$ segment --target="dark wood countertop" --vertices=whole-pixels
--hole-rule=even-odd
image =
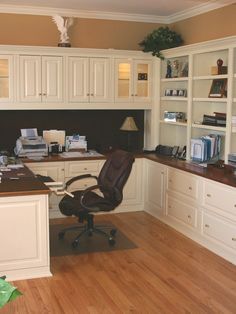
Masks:
[[[212,165],[208,165],[208,167],[204,167],[187,161],[175,159],[175,158],[163,156],[158,156],[155,154],[146,154],[142,155],[146,158],[151,160],[171,167],[191,173],[199,176],[225,184],[234,187],[236,187],[236,176],[234,173],[235,168],[231,167],[232,166],[225,165],[224,168],[217,168],[216,166]]]
[[[27,167],[23,167],[25,168],[13,169],[10,171],[2,171],[3,175],[0,177],[2,177],[0,185],[0,197],[15,196],[37,195],[42,194],[49,194],[50,192],[49,188],[42,183],[44,182],[40,182],[34,175]]]
[[[145,158],[162,164],[168,166],[181,170],[215,181],[234,187],[236,187],[236,176],[234,173],[235,168],[227,165],[223,168],[218,168],[211,165],[206,168],[190,162],[179,160],[169,157],[154,154],[135,153],[135,158]],[[49,194],[50,192],[49,188],[39,181],[27,167],[19,169],[4,173],[0,187],[0,197],[9,196],[29,195],[40,194]],[[23,163],[46,162],[74,161],[93,160],[102,160],[106,159],[106,153],[102,156],[96,156],[69,158],[63,158],[60,156],[49,156],[44,158],[40,160],[21,159]],[[9,179],[13,177],[17,177],[20,179]]]

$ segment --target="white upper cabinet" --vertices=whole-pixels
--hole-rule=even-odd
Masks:
[[[63,102],[63,57],[59,56],[40,56],[20,55],[19,60],[19,76],[20,80],[19,93],[19,102],[27,102],[34,103],[45,102],[54,103]]]
[[[115,102],[142,102],[146,103],[150,102],[151,98],[152,68],[151,70],[152,62],[149,60],[138,60],[130,58],[131,59],[115,59]]]
[[[14,97],[13,88],[13,56],[1,55],[0,56],[0,102],[8,102],[13,101]]]
[[[111,65],[110,58],[102,57],[95,58],[79,57],[68,57],[68,82],[69,102],[107,102],[111,101],[111,81]]]

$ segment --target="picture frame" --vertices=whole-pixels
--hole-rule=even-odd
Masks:
[[[208,97],[211,98],[221,98],[227,95],[226,94],[227,79],[213,79],[212,83]]]
[[[170,89],[166,89],[165,92],[165,96],[172,96],[172,92],[174,92]]]

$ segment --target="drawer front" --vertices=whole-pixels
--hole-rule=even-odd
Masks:
[[[224,244],[232,248],[236,249],[236,224],[232,224],[222,219],[218,219],[218,218],[211,215],[206,214],[208,213],[203,213],[203,234],[204,234],[218,241],[219,242]]]
[[[197,199],[197,194],[198,182],[196,178],[189,174],[188,174],[168,168],[168,189],[171,191],[175,191],[181,193],[194,199]]]
[[[90,178],[86,178],[86,179],[79,180],[74,182],[69,186],[68,190],[71,192],[77,190],[83,190],[93,185],[96,185],[97,183],[98,182],[94,179]],[[68,179],[69,181],[69,178]]]
[[[84,162],[80,161],[78,162],[66,162],[65,165],[65,176],[68,177],[72,177],[76,176],[80,174],[87,173],[98,173],[99,171],[99,162],[95,161],[89,161]]]
[[[236,189],[234,190],[229,189],[228,187],[223,185],[213,184],[209,182],[204,182],[204,204],[210,206],[214,208],[214,207],[229,213],[236,215]]]
[[[194,207],[187,205],[184,203],[176,199],[169,196],[167,198],[167,215],[170,216],[171,216],[193,227],[196,227],[197,219],[197,211]]]

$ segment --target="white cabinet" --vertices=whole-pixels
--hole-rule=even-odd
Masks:
[[[235,188],[219,183],[209,180],[203,180],[202,207],[202,232],[203,236],[211,242],[216,253],[220,252],[225,255],[229,254],[233,254],[233,263],[236,263],[236,195]]]
[[[108,102],[112,100],[112,88],[111,63],[110,58],[102,58],[72,57],[68,57],[68,82],[69,102]]]
[[[168,167],[167,191],[166,214],[168,219],[169,217],[174,225],[176,220],[179,230],[190,227],[197,228],[200,223],[198,216],[199,213],[198,208],[199,196],[198,189],[199,181],[197,177],[191,174],[184,171]]]
[[[149,212],[155,216],[158,217],[163,215],[165,210],[165,204],[166,182],[166,175],[167,167],[156,162],[149,160],[145,160],[144,167],[144,172],[145,180],[144,178],[145,186],[144,190],[145,192],[145,204],[144,206],[146,211]]]
[[[64,162],[37,162],[33,163],[28,163],[24,164],[35,174],[38,174],[44,176],[48,176],[52,178],[55,181],[64,183],[65,179],[64,172],[65,166]],[[54,193],[52,192],[49,197],[49,212],[50,218],[54,218],[59,217],[61,216],[58,207],[58,205],[62,197],[63,196],[58,196]]]
[[[49,244],[49,227],[47,195],[30,195],[26,196],[0,197],[0,218],[1,222],[0,235],[0,245],[1,249],[0,260],[0,273],[6,275],[9,281],[15,280],[51,276],[50,269]]]
[[[22,102],[39,103],[43,102],[54,103],[59,103],[63,102],[63,56],[42,56],[20,55],[19,60],[19,101]]]
[[[14,57],[9,55],[0,55],[0,103],[6,103],[14,101],[14,79],[13,81],[14,75]]]
[[[115,59],[115,102],[150,102],[151,98],[152,74],[152,62],[147,60],[135,60],[137,59]]]
[[[114,212],[136,211],[143,210],[143,170],[143,162],[142,158],[136,158],[134,164],[133,162],[132,170],[123,190],[123,200],[121,204],[116,208]]]

